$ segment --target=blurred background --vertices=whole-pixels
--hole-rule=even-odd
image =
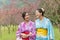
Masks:
[[[45,16],[50,19],[53,25],[54,30],[55,40],[60,40],[60,33],[59,35],[60,31],[60,0],[0,0],[0,40],[16,40],[16,31],[18,27],[18,26],[23,20],[21,16],[22,12],[26,11],[27,12],[31,15],[31,20],[34,21],[35,19],[35,13],[34,13],[37,8],[44,8],[45,10]]]

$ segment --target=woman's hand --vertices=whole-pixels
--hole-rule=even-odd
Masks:
[[[21,37],[23,38],[27,38],[29,36],[23,33],[21,33]]]
[[[33,35],[32,34],[31,31],[28,35],[29,36]]]

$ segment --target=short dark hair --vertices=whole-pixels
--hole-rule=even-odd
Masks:
[[[42,8],[41,8],[39,9],[37,9],[40,14],[41,12],[43,17],[45,12]]]
[[[23,12],[22,15],[22,16],[25,21],[25,17],[27,12]]]

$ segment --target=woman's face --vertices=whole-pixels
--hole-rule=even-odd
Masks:
[[[39,13],[39,11],[37,9],[35,14],[37,19],[38,18],[43,15],[41,14],[43,13]]]
[[[29,15],[30,14],[26,13],[25,18],[26,21],[29,21]]]

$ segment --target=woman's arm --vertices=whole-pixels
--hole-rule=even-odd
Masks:
[[[33,23],[31,32],[30,32],[29,36],[34,37],[36,36],[36,31],[35,24]]]
[[[49,20],[49,27],[50,33],[49,31],[50,35],[50,40],[54,40],[54,33],[52,25],[52,24]]]
[[[20,37],[22,29],[21,30],[21,25],[19,25],[16,33],[16,37]]]
[[[19,38],[23,37],[21,38],[27,38],[28,36],[26,34],[22,33],[22,26],[20,25],[19,24],[18,29],[16,33],[16,37],[21,37]]]

